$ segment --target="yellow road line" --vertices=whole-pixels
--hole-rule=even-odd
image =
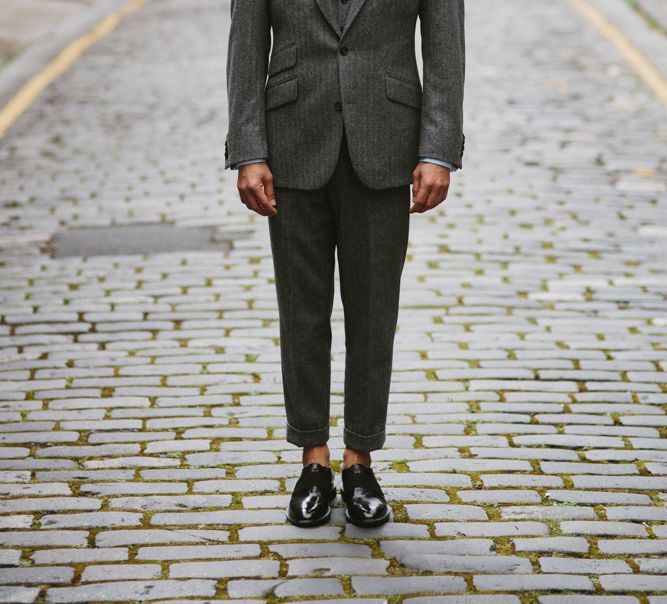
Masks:
[[[661,102],[667,106],[667,81],[660,72],[640,50],[613,24],[586,0],[570,0],[571,4],[611,42],[645,82],[653,91]]]
[[[46,88],[64,72],[92,45],[113,31],[125,16],[136,10],[150,0],[131,0],[114,12],[101,19],[91,30],[71,42],[41,70],[30,79],[8,102],[0,111],[0,138],[7,130],[32,104]]]

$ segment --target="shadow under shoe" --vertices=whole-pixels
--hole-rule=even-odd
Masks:
[[[286,513],[287,519],[296,526],[306,527],[319,525],[328,521],[331,515],[331,509],[330,504],[336,496],[337,491],[332,468],[314,462],[303,467],[301,474],[294,487]]]
[[[387,503],[382,490],[375,477],[373,469],[360,463],[355,463],[341,470],[342,481],[341,486],[341,496],[347,507],[345,513],[346,519],[357,526],[368,527],[377,526],[389,520],[391,514],[391,510]]]

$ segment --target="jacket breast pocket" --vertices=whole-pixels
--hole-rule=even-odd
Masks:
[[[298,95],[297,76],[294,75],[276,82],[270,83],[265,89],[265,108],[267,111],[283,105],[297,99]]]
[[[395,76],[389,73],[385,73],[385,91],[387,98],[409,106],[421,111],[422,96],[422,92],[420,84],[414,83],[400,77]]]
[[[269,77],[293,66],[296,64],[297,54],[297,50],[296,42],[295,41],[272,52],[271,58],[269,63],[268,72]]]

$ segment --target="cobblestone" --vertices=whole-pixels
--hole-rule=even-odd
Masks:
[[[590,545],[586,539],[579,537],[548,537],[544,538],[518,538],[512,540],[516,552],[537,552],[570,553],[589,553]]]
[[[169,570],[170,578],[206,578],[239,577],[250,576],[259,577],[278,576],[280,564],[278,561],[268,560],[228,560],[224,561],[204,561],[176,563],[170,565]]]
[[[153,579],[160,578],[162,569],[160,565],[156,564],[129,564],[109,565],[100,564],[96,565],[87,566],[84,570],[81,577],[81,582],[137,580],[142,579]]]
[[[433,592],[444,593],[461,592],[465,590],[465,582],[462,578],[454,576],[415,576],[411,577],[352,577],[352,586],[357,594],[402,594],[418,592]]]
[[[385,575],[390,561],[382,560],[370,559],[347,557],[349,558],[333,558],[318,557],[316,558],[302,558],[290,561],[288,567],[288,575],[309,575],[314,574],[321,575]]]
[[[197,596],[205,597],[215,595],[215,580],[188,580],[184,581],[170,580],[162,580],[160,581],[130,581],[95,583],[73,587],[52,588],[47,591],[46,602],[53,603],[103,601],[118,601],[119,597],[130,600],[138,600],[148,597],[155,599],[170,597]]]
[[[557,595],[551,596],[539,596],[539,604],[636,604],[640,601],[636,597],[630,596],[615,596],[611,595],[597,596],[585,596],[569,595],[565,596]]]
[[[561,590],[584,591],[594,591],[594,586],[589,578],[581,576],[557,574],[547,574],[543,575],[490,575],[474,576],[475,587],[481,591],[506,591],[523,592],[540,590]]]
[[[227,584],[227,590],[231,598],[252,597],[266,597],[273,593],[278,597],[284,597],[298,595],[340,595],[344,593],[343,587],[339,580],[334,578],[304,578],[298,579],[230,580]]]
[[[519,604],[520,602],[517,596],[501,595],[460,595],[456,596],[427,596],[412,598],[407,598],[403,601],[409,604]]]
[[[667,600],[667,378],[665,272],[666,126],[663,107],[628,64],[568,2],[467,2],[466,168],[453,175],[449,199],[427,216],[413,216],[404,276],[385,447],[373,453],[373,464],[392,509],[390,523],[368,530],[346,523],[339,497],[328,525],[305,530],[289,525],[283,512],[301,468],[301,451],[286,442],[273,270],[266,220],[247,211],[238,198],[234,172],[222,170],[226,116],[224,68],[230,2],[155,0],[128,16],[49,87],[0,141],[0,587],[0,601],[38,603],[133,601],[191,602],[346,602],[428,604],[664,604]],[[137,254],[52,257],[52,236],[81,228],[141,225],[205,226],[238,233],[229,248]],[[337,286],[333,315],[331,455],[339,481],[343,430],[344,314]]]
[[[630,591],[655,593],[667,591],[667,577],[635,574],[629,574],[625,575],[606,575],[600,576],[600,583],[603,589],[613,592],[625,592]]]
[[[621,560],[605,559],[594,559],[564,558],[544,557],[539,559],[539,563],[542,571],[546,573],[556,573],[596,575],[614,573],[627,573],[632,572],[631,567],[625,562]]]
[[[435,572],[486,573],[529,573],[533,570],[530,562],[524,558],[507,556],[484,556],[429,554],[418,554],[411,553],[397,557],[398,562],[406,567],[420,569]]]
[[[435,523],[436,535],[471,536],[490,536],[494,537],[526,535],[545,535],[549,534],[549,528],[545,523],[525,521],[527,522],[459,522]]]

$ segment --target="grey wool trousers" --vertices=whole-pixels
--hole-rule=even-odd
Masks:
[[[268,218],[279,314],[282,379],[287,422],[286,441],[301,447],[325,444],[329,438],[332,333],[331,316],[333,307],[335,260],[337,254],[345,324],[344,445],[364,452],[382,448],[386,437],[385,428],[392,370],[393,352],[399,307],[400,282],[407,251],[409,229],[410,185],[371,190],[361,182],[351,164],[344,131],[336,168],[325,186],[311,190],[275,186],[278,213]]]

